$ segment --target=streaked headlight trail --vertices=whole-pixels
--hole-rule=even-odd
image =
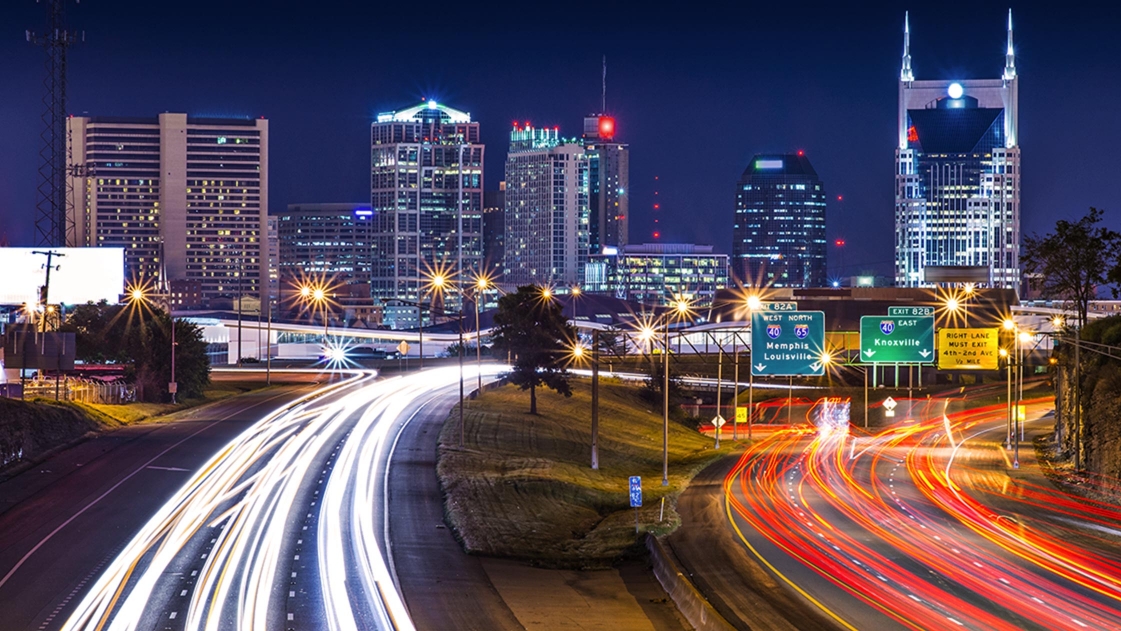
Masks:
[[[384,529],[383,476],[393,431],[401,429],[407,407],[459,382],[459,368],[441,368],[381,381],[359,374],[323,389],[258,421],[212,457],[141,529],[105,569],[62,628],[68,630],[128,631],[166,626],[202,631],[292,627],[294,614],[285,611],[284,598],[297,576],[292,560],[303,550],[315,550],[303,567],[314,566],[316,576],[300,577],[322,600],[314,620],[302,620],[301,628],[412,630],[412,623],[392,572]],[[504,367],[483,366],[484,377],[495,377]],[[473,382],[476,369],[472,366],[466,378]]]

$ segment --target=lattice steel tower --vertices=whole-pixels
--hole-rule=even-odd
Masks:
[[[26,31],[27,41],[43,47],[47,53],[46,68],[42,141],[39,192],[35,222],[37,245],[63,247],[67,245],[67,237],[73,230],[73,224],[68,222],[66,207],[67,202],[68,164],[66,128],[67,104],[67,54],[69,47],[78,41],[76,35],[66,30],[63,9],[64,0],[44,0],[47,10],[47,28],[42,34]]]

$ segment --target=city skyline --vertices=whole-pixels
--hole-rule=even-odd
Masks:
[[[266,116],[273,122],[270,205],[273,213],[291,203],[363,200],[368,166],[365,132],[377,112],[396,109],[424,98],[437,98],[469,111],[481,122],[483,144],[504,146],[502,135],[514,118],[576,131],[585,113],[600,110],[600,57],[607,54],[607,111],[616,117],[619,139],[633,149],[631,172],[631,241],[652,241],[653,176],[659,176],[662,242],[709,243],[728,253],[734,202],[728,190],[754,153],[807,150],[830,190],[828,242],[844,237],[846,272],[891,272],[893,196],[891,170],[900,38],[905,7],[875,6],[856,16],[825,7],[809,21],[796,21],[786,9],[757,9],[759,38],[726,37],[731,31],[699,14],[674,19],[638,18],[616,22],[621,35],[599,49],[562,55],[537,51],[511,57],[517,37],[465,53],[473,71],[450,79],[431,52],[399,66],[362,73],[350,59],[356,47],[315,31],[327,17],[311,17],[306,30],[281,16],[260,16],[261,28],[242,42],[227,42],[200,53],[197,61],[174,72],[169,83],[152,70],[158,62],[192,49],[191,29],[226,29],[163,10],[144,17],[166,27],[167,47],[153,59],[133,59],[148,35],[130,31],[110,18],[110,12],[84,4],[69,7],[71,29],[87,31],[87,41],[71,54],[71,112],[122,115],[174,110],[196,114]],[[1056,159],[1091,143],[1107,143],[1121,136],[1121,123],[1101,114],[1116,97],[1117,44],[1102,36],[1119,18],[1118,8],[1097,9],[1091,22],[1077,9],[1059,8],[1049,13],[1034,5],[1011,3],[1016,21],[1017,67],[1026,82],[1021,97],[1025,181],[1022,208],[1024,234],[1045,231],[1056,218],[1079,216],[1090,204],[1112,209],[1118,196],[1116,156],[1102,155],[1091,162]],[[28,121],[5,131],[0,159],[0,231],[12,244],[30,244],[42,77],[41,52],[20,39],[0,42],[5,55],[0,71],[15,88],[13,101],[0,107],[8,120]],[[974,9],[952,4],[940,12],[911,6],[911,37],[916,76],[944,79],[989,77],[999,73],[1007,3]],[[239,86],[209,72],[251,44],[294,78],[287,87],[274,71]],[[42,28],[41,6],[6,7],[6,22],[21,28]],[[779,63],[764,67],[747,63],[794,39],[798,45]],[[471,20],[473,31],[498,32],[513,21],[496,15]],[[490,152],[485,189],[496,189],[504,152]],[[684,122],[713,110],[721,123],[696,131]],[[304,48],[285,45],[283,33],[304,32]],[[682,130],[704,134],[704,143],[681,144]],[[338,148],[330,161],[317,161],[313,155],[327,147]],[[830,271],[836,269],[838,251],[830,245]],[[597,32],[618,16],[608,9]],[[108,67],[99,84],[91,70]],[[322,85],[330,99],[309,95]],[[1069,122],[1061,127],[1046,124],[1054,117]],[[546,62],[552,73],[531,73]],[[133,88],[115,89],[126,78]]]

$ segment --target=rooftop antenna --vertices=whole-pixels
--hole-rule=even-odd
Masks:
[[[606,55],[603,56],[602,75],[601,109],[601,113],[606,113],[606,78],[607,74]]]

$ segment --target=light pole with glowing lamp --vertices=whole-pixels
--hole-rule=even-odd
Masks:
[[[442,294],[448,280],[442,273],[436,273],[428,277],[430,304],[430,312],[432,312],[436,293]],[[417,305],[418,311],[419,368],[423,370],[423,359],[424,355],[423,350],[423,300],[419,300]]]
[[[593,330],[593,342],[590,361],[592,369],[591,388],[591,467],[594,471],[599,469],[598,447],[599,403],[598,389],[599,383],[599,356],[598,347],[599,343],[598,330]],[[584,360],[588,354],[587,349],[577,341],[571,349],[571,358],[578,362]]]
[[[480,394],[482,389],[481,366],[481,337],[480,314],[480,298],[485,299],[485,292],[490,287],[491,283],[490,279],[484,275],[480,275],[476,278],[475,285],[475,296],[476,334],[477,376],[477,387]]]
[[[672,304],[673,309],[664,313],[664,364],[663,397],[663,475],[662,486],[668,486],[668,465],[669,391],[670,359],[670,349],[669,326],[670,316],[680,320],[689,315],[692,309],[688,301],[678,296]]]
[[[748,426],[748,441],[752,440],[752,424],[754,411],[753,398],[753,369],[751,368],[754,358],[754,350],[753,346],[749,348],[749,402],[747,418]],[[750,314],[758,310],[762,307],[762,300],[756,295],[752,294],[747,297],[746,302],[749,312],[749,321],[751,318]]]

